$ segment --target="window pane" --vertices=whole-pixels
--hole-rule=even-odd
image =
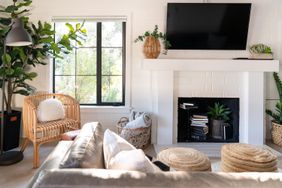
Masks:
[[[105,22],[103,23],[102,24],[102,47],[122,47],[122,22]]]
[[[83,27],[87,30],[87,35],[86,40],[82,42],[84,46],[78,46],[69,54],[63,54],[63,59],[56,58],[54,62],[54,92],[68,94],[74,97],[82,104],[95,104],[99,101],[99,105],[108,104],[123,103],[123,72],[123,26],[123,22],[115,21],[111,21],[101,22],[101,27],[97,27],[97,23],[90,20],[85,22]],[[55,22],[55,29],[56,31],[55,38],[57,42],[62,36],[68,32],[68,27],[64,24],[68,23],[72,24],[75,29],[76,22]],[[101,72],[98,74],[97,65],[101,66]],[[97,90],[102,92],[98,95],[102,98],[97,99]],[[97,46],[97,40],[101,41],[101,45]],[[97,35],[97,33],[101,33],[101,38]],[[97,79],[97,75],[101,75],[100,79]],[[98,84],[102,88],[96,89]],[[74,41],[73,45],[77,45]],[[97,83],[97,80],[102,82]],[[98,57],[99,62],[96,61]]]
[[[87,32],[87,36],[85,41],[83,41],[83,46],[86,47],[96,47],[97,30],[96,25],[98,24],[95,22],[85,22],[84,24],[84,28],[86,28]]]
[[[96,99],[96,76],[77,76],[76,84],[77,88],[77,99],[80,103],[87,104],[95,104],[97,100]]]
[[[122,75],[122,49],[120,48],[106,48],[102,49],[102,75]]]
[[[55,65],[55,75],[74,75],[75,73],[75,56],[74,52],[73,52],[69,54],[65,54],[61,55],[64,57],[62,59],[58,58],[56,58]]]
[[[77,74],[80,75],[96,75],[96,48],[81,48],[77,50]]]
[[[55,76],[55,93],[60,93],[67,94],[75,98],[75,77],[73,76]]]
[[[102,76],[102,102],[122,102],[122,76]]]

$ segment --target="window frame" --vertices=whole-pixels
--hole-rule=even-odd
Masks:
[[[102,102],[102,48],[103,50],[102,41],[102,24],[103,22],[114,21],[112,22],[117,21],[113,19],[114,20],[108,20],[102,21],[104,20],[94,21],[92,22],[97,24],[96,25],[97,30],[96,43],[96,76],[96,103],[80,103],[80,105],[85,106],[125,106],[125,102],[126,82],[126,28],[127,22],[124,20],[120,21],[122,24],[122,46],[120,47],[122,51],[122,76],[121,74],[122,80],[122,101],[120,102]],[[55,74],[56,63],[56,59],[54,57],[53,59],[53,66],[52,81],[53,85],[52,90],[55,93],[56,76],[61,76]],[[77,50],[81,48],[93,48],[91,47],[79,47],[75,49],[75,61],[77,61]],[[54,20],[54,29],[56,32],[56,22],[62,22],[59,20]],[[75,67],[75,74],[71,76],[73,76],[77,77],[76,70],[77,72],[77,67]],[[69,19],[71,20],[65,20],[65,22],[70,22],[73,20]],[[92,21],[91,19],[85,19],[85,21]],[[107,47],[110,48],[112,47]],[[75,93],[76,95],[76,90]]]

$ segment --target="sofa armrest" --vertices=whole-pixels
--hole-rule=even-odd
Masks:
[[[52,170],[46,170],[42,171],[33,186],[33,188],[53,188],[58,187],[62,188],[73,187],[90,187],[101,188],[118,187],[122,188],[127,187],[152,187],[161,188],[165,187],[182,188],[190,188],[194,187],[201,188],[208,188],[206,187],[214,188],[221,187],[236,188],[240,187],[257,188],[267,187],[276,188],[282,188],[282,173],[222,173],[200,172],[189,173],[187,172],[162,172],[147,174],[139,172],[133,171],[112,170],[98,169],[54,169]]]
[[[56,146],[52,152],[50,153],[46,159],[42,164],[37,170],[34,176],[30,179],[28,188],[29,187],[31,187],[31,186],[36,180],[41,171],[47,170],[50,169],[59,169],[59,166],[61,162],[65,156],[68,152],[67,152],[72,144],[72,141],[60,141]]]

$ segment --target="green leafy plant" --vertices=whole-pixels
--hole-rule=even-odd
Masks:
[[[228,121],[230,119],[229,116],[231,113],[230,109],[229,108],[224,106],[223,104],[215,103],[213,107],[208,107],[209,110],[207,114],[208,114],[210,118],[217,120],[221,120]]]
[[[278,101],[280,102],[277,102],[275,108],[276,106],[275,111],[275,112],[270,111],[272,110],[267,109],[266,112],[269,116],[271,116],[276,123],[282,124],[282,101]]]
[[[62,58],[61,54],[66,53],[64,54],[70,53],[76,44],[80,45],[86,35],[86,31],[83,27],[83,23],[73,26],[67,22],[66,26],[69,31],[56,41],[54,37],[55,31],[50,23],[38,21],[37,25],[29,21],[29,17],[32,1],[33,0],[21,0],[23,1],[13,0],[13,4],[6,6],[0,6],[0,56],[2,57],[0,61],[1,65],[0,72],[0,87],[2,87],[2,79],[5,75],[5,80],[6,84],[4,100],[5,100],[6,109],[8,113],[12,113],[12,98],[14,94],[29,95],[36,89],[26,81],[31,81],[37,77],[37,73],[32,71],[31,67],[35,67],[39,65],[46,65],[46,60],[48,57],[55,58]],[[23,23],[25,28],[32,38],[33,44],[29,46],[21,47],[8,47],[4,53],[4,41],[7,34],[11,28],[13,18],[19,18]]]
[[[164,47],[167,50],[170,46],[171,48],[171,45],[169,41],[167,39],[166,34],[163,33],[158,31],[158,25],[155,25],[154,31],[152,32],[148,31],[147,30],[144,34],[137,37],[134,42],[144,41],[145,38],[149,36],[151,36],[155,38],[156,39],[161,39],[163,43]],[[165,52],[166,54],[166,51]]]
[[[282,124],[282,83],[278,75],[278,73],[274,72],[273,75],[275,81],[276,87],[278,91],[279,96],[279,100],[276,104],[275,112],[272,111],[268,109],[266,109],[266,113],[273,118],[273,122],[274,121],[277,123]]]
[[[260,44],[262,43],[258,44],[252,45],[249,49],[250,52],[254,54],[272,54],[272,51],[270,47],[264,44]]]

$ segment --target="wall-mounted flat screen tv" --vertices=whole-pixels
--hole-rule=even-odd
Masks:
[[[171,45],[170,49],[183,49],[206,50],[245,50],[247,42],[249,24],[251,7],[251,3],[177,3],[168,3],[167,10],[167,26],[166,30],[167,38],[170,41]]]

